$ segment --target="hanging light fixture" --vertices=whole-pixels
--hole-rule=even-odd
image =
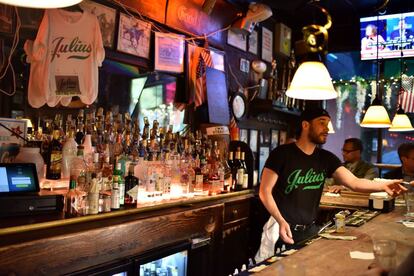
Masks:
[[[40,8],[44,9],[53,8],[61,8],[71,6],[79,3],[83,1],[81,0],[0,0],[0,3],[7,4],[7,5],[23,7],[32,8]]]
[[[400,106],[392,121],[392,126],[387,130],[394,132],[403,132],[414,131],[414,129],[409,118],[402,108]]]
[[[374,100],[367,110],[361,123],[360,124],[361,127],[370,128],[388,128],[392,125],[387,111],[383,105],[381,101],[382,95],[379,82],[380,73],[379,48],[379,43],[377,35],[376,46],[377,53],[376,60],[377,64],[376,83],[376,92]],[[379,16],[377,16],[377,26],[379,22]]]
[[[328,133],[330,134],[334,134],[335,132],[334,128],[333,127],[332,121],[329,121],[328,126]]]
[[[338,95],[334,88],[328,71],[325,65],[320,61],[304,61],[298,68],[286,93],[287,96],[292,98],[308,100],[324,100],[337,98]],[[328,34],[327,30],[331,27],[332,23],[331,17],[325,9],[313,3],[312,4],[321,10],[327,16],[327,22],[324,26],[314,25],[314,24],[306,26],[302,29],[305,44],[308,51],[313,54],[326,54],[326,46],[328,39]]]

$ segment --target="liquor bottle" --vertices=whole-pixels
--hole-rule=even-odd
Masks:
[[[76,179],[72,178],[70,179],[69,190],[65,196],[65,208],[64,206],[65,217],[74,217],[79,215],[78,212],[79,205],[81,195],[79,193],[76,189]]]
[[[65,178],[69,178],[70,174],[70,165],[72,161],[73,158],[76,157],[77,153],[77,144],[74,138],[74,132],[70,130],[62,149],[62,177]]]
[[[111,209],[116,210],[120,208],[120,193],[118,183],[118,175],[114,175],[113,178],[113,184],[111,194]]]
[[[235,154],[234,163],[232,170],[232,174],[234,186],[234,190],[238,191],[241,190],[242,190],[244,178],[244,170],[241,161],[241,152],[240,147],[238,147]]]
[[[194,192],[197,193],[202,193],[203,191],[203,175],[200,163],[200,159],[198,154],[197,153],[194,163],[195,181],[194,188]]]
[[[119,203],[120,205],[124,205],[125,186],[125,183],[123,177],[122,167],[121,162],[117,162],[116,165],[113,175],[114,179],[116,176],[119,192]],[[114,182],[115,184],[115,179]]]
[[[83,142],[83,138],[85,134],[84,133],[84,125],[83,121],[84,115],[84,110],[80,110],[78,114],[77,121],[77,132],[75,136],[75,139],[78,145],[81,145]]]
[[[135,198],[130,195],[132,189],[134,189],[139,184],[139,182],[138,178],[134,176],[134,171],[135,165],[133,164],[129,165],[128,176],[125,177],[125,185],[124,204],[127,205],[136,205],[137,196],[139,195],[135,194]]]
[[[247,167],[245,161],[245,152],[241,152],[241,157],[240,162],[241,160],[241,165],[244,171],[243,180],[242,188],[244,189],[248,189],[248,172]]]
[[[56,128],[53,132],[53,138],[49,146],[48,159],[46,173],[46,178],[49,179],[60,179],[61,177],[62,155],[62,145],[59,140],[60,134],[60,130]]]
[[[150,128],[149,122],[147,117],[144,117],[144,127],[142,137],[143,140],[147,140],[149,138]]]

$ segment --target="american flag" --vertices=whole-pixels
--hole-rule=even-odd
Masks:
[[[401,89],[398,96],[398,103],[401,108],[407,113],[413,113],[414,111],[414,93],[403,89]]]
[[[195,93],[194,97],[195,107],[197,107],[201,105],[205,102],[207,98],[206,79],[206,66],[211,67],[213,66],[212,59],[210,55],[210,53],[207,49],[203,49],[199,55],[198,60],[198,62],[196,72],[196,81],[195,79],[196,86]]]

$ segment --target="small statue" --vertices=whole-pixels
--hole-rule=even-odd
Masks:
[[[270,100],[276,100],[278,96],[277,88],[278,86],[277,66],[277,64],[276,59],[273,59],[272,62],[272,67],[269,79],[268,80],[268,88],[267,99]]]

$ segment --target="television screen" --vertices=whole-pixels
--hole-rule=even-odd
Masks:
[[[376,16],[361,18],[360,23],[361,53],[361,59],[366,60],[388,58],[392,58],[409,57],[414,56],[414,12],[406,13]]]

